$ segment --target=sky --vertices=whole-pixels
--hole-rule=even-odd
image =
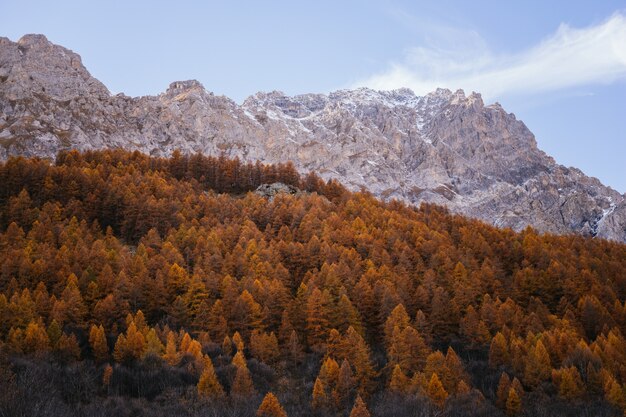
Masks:
[[[210,91],[228,96],[238,102],[259,91],[279,90],[292,95],[366,86],[377,89],[408,87],[422,95],[438,87],[481,92],[486,103],[497,102],[524,122],[536,136],[539,147],[563,165],[576,167],[621,192],[626,193],[626,0],[510,1],[452,0],[418,1],[292,1],[134,1],[0,0],[0,35],[16,40],[26,33],[43,33],[50,40],[80,54],[87,69],[113,92],[135,96],[161,93],[175,80],[197,79]]]

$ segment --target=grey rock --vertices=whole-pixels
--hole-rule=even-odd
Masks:
[[[129,97],[123,94],[111,95],[104,85],[90,75],[76,53],[49,42],[43,35],[26,35],[16,43],[0,37],[0,160],[13,155],[54,157],[59,150],[70,149],[124,148],[161,156],[169,155],[174,149],[274,163],[292,160],[300,172],[315,171],[325,179],[337,178],[351,190],[367,189],[383,199],[395,198],[411,203],[431,202],[445,205],[455,212],[481,219],[498,226],[519,230],[531,225],[543,232],[584,234],[626,242],[626,197],[574,168],[566,168],[538,149],[534,136],[520,120],[497,104],[485,105],[479,94],[439,89],[424,96],[416,96],[411,90],[377,91],[365,89],[335,91],[329,94],[307,94],[290,97],[280,92],[258,93],[248,98],[240,105],[226,97],[213,95],[195,80],[174,82],[159,96]]]
[[[290,185],[279,182],[269,184],[262,184],[255,190],[255,194],[259,195],[266,198],[273,199],[276,195],[280,194],[291,195],[298,195],[302,193],[298,188]]]

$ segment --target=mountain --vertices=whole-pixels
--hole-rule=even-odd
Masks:
[[[173,82],[161,95],[132,98],[122,94],[112,95],[103,84],[91,76],[82,64],[80,56],[47,40],[43,35],[26,35],[16,42],[0,37],[0,160],[13,155],[54,157],[58,151],[73,148],[81,150],[112,148],[138,150],[153,155],[169,155],[174,149],[274,163],[292,160],[300,172],[315,171],[325,179],[337,178],[351,190],[363,188],[384,199],[397,198],[411,203],[432,202],[445,205],[454,212],[482,219],[495,225],[520,230],[530,225],[543,232],[574,233],[626,241],[626,197],[577,169],[561,166],[538,148],[533,135],[524,124],[497,104],[485,105],[480,95],[440,89],[425,96],[416,96],[411,90],[375,91],[368,89],[344,90],[326,94],[307,94],[290,97],[280,92],[256,93],[239,105],[229,98],[209,93],[197,80]]]

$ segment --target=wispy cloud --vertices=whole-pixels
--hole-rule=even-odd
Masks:
[[[421,46],[410,49],[401,62],[390,63],[388,69],[356,83],[356,86],[365,86],[383,90],[408,87],[421,95],[438,87],[459,88],[481,92],[485,97],[493,99],[504,95],[536,93],[592,84],[607,84],[626,77],[626,15],[617,13],[602,23],[584,28],[575,28],[562,24],[555,33],[529,49],[514,54],[500,55],[492,53],[479,35],[474,32],[465,33],[460,47],[448,48]]]

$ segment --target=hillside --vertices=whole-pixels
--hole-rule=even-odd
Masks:
[[[563,167],[537,148],[534,136],[524,124],[497,104],[484,105],[480,94],[441,89],[421,97],[406,89],[392,91],[346,90],[325,94],[307,94],[291,97],[279,92],[257,93],[239,105],[228,98],[209,93],[197,80],[173,82],[161,95],[132,98],[120,93],[113,96],[103,84],[91,76],[76,53],[49,42],[43,35],[26,35],[17,42],[0,37],[0,160],[14,155],[54,158],[58,151],[71,149],[86,150],[113,148],[136,150],[155,156],[169,156],[176,148],[187,154],[197,153],[273,163],[292,161],[300,173],[315,171],[324,179],[337,178],[350,190],[357,191],[364,187],[377,196],[386,199],[394,198],[418,205],[422,202],[444,205],[454,212],[481,219],[493,225],[521,230],[530,225],[540,231],[564,234],[575,233],[626,242],[626,201],[624,196],[574,168]]]
[[[0,415],[58,416],[149,415],[255,415],[280,415],[281,406],[288,415],[347,416],[351,408],[376,416],[621,415],[626,407],[626,303],[626,244],[574,236],[541,235],[529,228],[519,233],[453,214],[432,204],[417,208],[395,201],[383,203],[367,193],[352,193],[335,182],[325,182],[313,174],[300,177],[292,165],[270,166],[175,152],[171,158],[163,159],[122,151],[72,152],[60,153],[54,164],[38,159],[11,158],[0,167]],[[265,197],[253,190],[276,181],[299,188],[302,192]]]

